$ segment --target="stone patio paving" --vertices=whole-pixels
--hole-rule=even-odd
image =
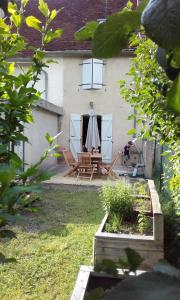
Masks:
[[[45,184],[59,185],[59,184],[63,185],[67,185],[86,186],[95,186],[99,187],[103,185],[105,183],[109,181],[112,183],[116,183],[119,180],[125,180],[129,181],[129,177],[128,174],[132,174],[133,170],[133,167],[129,167],[123,166],[119,164],[115,166],[116,167],[112,170],[119,176],[119,179],[113,180],[110,177],[104,176],[102,178],[98,178],[94,177],[91,182],[89,179],[81,179],[83,178],[77,179],[77,177],[75,176],[70,176],[64,177],[68,169],[65,163],[63,162],[62,162],[57,165],[55,169],[56,175],[55,175],[49,180],[45,181]]]

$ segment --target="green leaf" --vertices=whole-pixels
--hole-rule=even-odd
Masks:
[[[50,145],[54,142],[54,137],[51,137],[48,132],[47,134],[46,132],[45,137],[46,139]]]
[[[9,238],[10,239],[17,238],[16,234],[14,234],[16,233],[10,230],[4,229],[5,230],[1,230],[0,233],[0,238]]]
[[[1,17],[0,19],[0,33],[3,32],[1,33],[9,32],[10,28]]]
[[[8,12],[12,15],[16,13],[18,9],[16,3],[9,2],[8,5]]]
[[[44,42],[47,43],[49,43],[53,40],[61,37],[63,31],[62,29],[58,29],[54,31],[48,31],[44,38]]]
[[[28,5],[29,0],[21,0],[21,2],[24,8],[25,6],[26,8],[27,3]]]
[[[128,120],[132,120],[132,119],[136,118],[136,114],[130,114],[132,115],[128,116]]]
[[[142,24],[145,28],[146,34],[149,37],[157,44],[162,48],[169,49],[180,46],[180,1],[178,0],[171,1],[163,0],[151,0],[148,4],[144,10],[142,14]]]
[[[58,13],[56,9],[53,9],[51,12],[49,19],[50,21],[54,20],[57,15],[57,13]]]
[[[90,21],[92,22],[87,22],[86,25],[79,29],[75,34],[75,39],[78,41],[83,41],[92,39],[94,36],[94,34],[96,30],[99,25],[100,24],[96,21]]]
[[[21,25],[22,19],[20,15],[18,14],[14,14],[16,13],[12,14],[11,19],[15,26],[18,27]]]
[[[27,26],[28,26],[35,29],[39,31],[41,31],[41,27],[38,25],[41,24],[41,21],[33,16],[30,16],[26,18],[26,22]]]
[[[93,56],[102,58],[106,58],[115,56],[119,55],[121,50],[125,47],[127,47],[129,37],[132,32],[140,27],[141,22],[140,21],[141,13],[134,11],[123,11],[113,15],[107,18],[107,21],[99,25],[95,32],[93,42]]]
[[[174,111],[175,112],[180,114],[180,74],[179,74],[176,79],[173,83],[172,87],[171,88],[168,92],[167,95],[167,99],[168,107]]]
[[[132,135],[137,133],[137,130],[134,128],[133,128],[128,131],[128,135]]]
[[[143,261],[144,260],[139,254],[139,253],[134,250],[130,248],[125,248],[125,252],[127,257],[127,259],[129,266],[129,270],[133,272],[137,272],[136,271],[140,265]]]
[[[43,1],[45,0],[39,0],[39,4],[38,8],[41,13],[46,17],[48,17],[50,12],[49,9],[48,5],[46,5],[48,4]]]

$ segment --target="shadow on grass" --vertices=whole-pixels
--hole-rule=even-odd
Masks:
[[[57,236],[65,236],[69,234],[66,227],[67,224],[88,224],[86,225],[95,224],[99,225],[104,215],[98,195],[97,191],[75,191],[73,192],[57,190],[52,189],[42,193],[40,196],[41,200],[33,204],[33,210],[25,210],[23,215],[26,217],[26,220],[18,221],[14,225],[20,227],[22,231],[33,233],[42,233],[46,232],[49,234]]]

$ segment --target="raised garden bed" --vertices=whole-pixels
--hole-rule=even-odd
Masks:
[[[102,288],[105,290],[110,289],[115,286],[120,282],[123,280],[123,273],[119,268],[118,272],[118,276],[114,276],[101,272],[99,273],[95,272],[93,267],[89,266],[81,266],[80,269],[74,289],[71,298],[71,300],[85,300],[86,296],[95,289],[98,288]],[[142,271],[137,271],[137,275],[138,275],[144,272]]]
[[[94,237],[94,264],[105,259],[109,259],[114,261],[118,261],[119,257],[124,257],[124,249],[127,247],[131,248],[135,250],[142,256],[144,260],[141,266],[141,269],[150,269],[159,259],[163,259],[164,255],[164,243],[163,220],[163,215],[161,210],[161,206],[159,200],[158,194],[155,188],[154,181],[152,180],[148,180],[148,192],[150,199],[151,203],[152,223],[152,233],[147,235],[138,234],[114,233],[105,232],[105,229],[108,218],[108,214],[106,214],[99,228]]]

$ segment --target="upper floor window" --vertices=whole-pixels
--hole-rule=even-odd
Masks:
[[[84,60],[82,64],[82,85],[81,83],[82,89],[102,89],[103,85],[103,61],[98,59],[92,58],[90,59]]]

